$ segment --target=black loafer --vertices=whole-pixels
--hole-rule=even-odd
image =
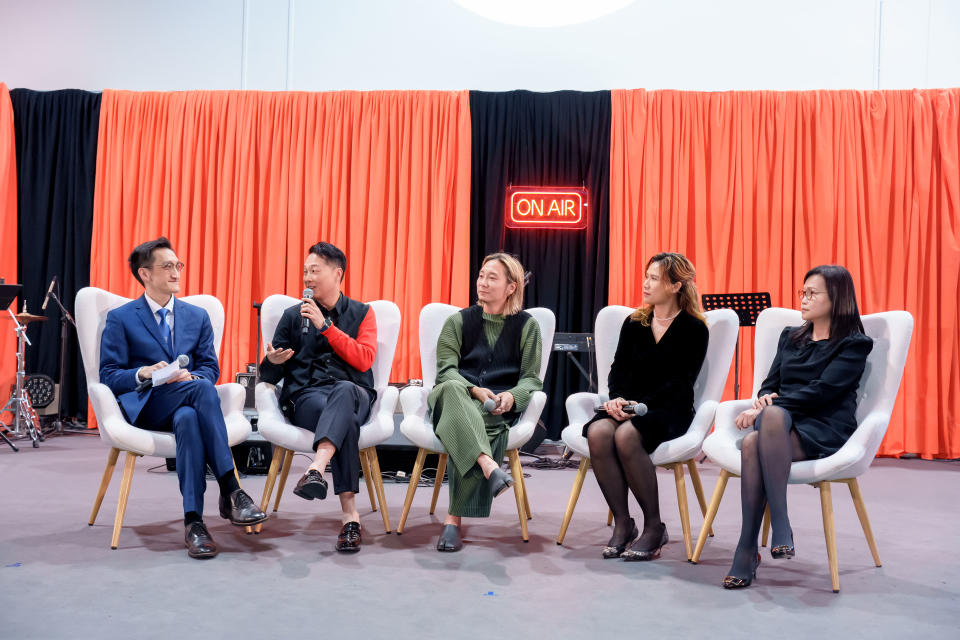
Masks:
[[[487,480],[488,490],[492,500],[502,494],[513,485],[513,478],[500,468],[496,468],[490,475]]]
[[[228,496],[221,495],[219,501],[219,508],[221,517],[229,520],[233,524],[239,526],[249,526],[261,523],[268,519],[268,515],[258,508],[247,493],[241,489],[237,489]]]
[[[667,533],[665,524],[661,523],[662,533],[658,544],[653,548],[644,550],[632,549],[623,552],[621,556],[625,561],[648,561],[653,560],[659,557],[663,546],[667,544],[669,540]]]
[[[204,559],[215,557],[218,553],[218,549],[203,522],[193,522],[185,528],[185,545],[188,550],[188,555],[192,558]]]
[[[436,547],[438,552],[456,552],[462,549],[463,543],[459,533],[459,527],[452,524],[448,524],[444,526]]]
[[[321,473],[314,469],[308,469],[308,471],[301,477],[293,491],[297,495],[302,498],[309,500],[318,499],[325,499],[328,491],[328,486]]]
[[[341,532],[338,537],[335,547],[337,552],[350,553],[359,552],[361,544],[361,527],[359,522],[352,521],[343,525]]]

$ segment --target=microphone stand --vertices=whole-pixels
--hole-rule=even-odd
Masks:
[[[66,375],[67,323],[71,324],[76,330],[76,323],[69,311],[65,308],[56,292],[50,291],[49,298],[53,300],[59,308],[61,312],[60,325],[61,323],[59,365],[59,387],[57,417],[53,424],[56,436],[64,433],[65,427],[63,417]],[[73,422],[68,430],[75,431],[86,431]]]
[[[255,365],[255,385],[259,383],[260,379],[259,372],[262,334],[261,327],[261,317],[262,303],[257,302],[253,302],[252,305],[257,314],[256,354]]]

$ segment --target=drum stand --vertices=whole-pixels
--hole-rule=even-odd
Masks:
[[[14,416],[11,424],[14,429],[9,429],[7,424],[0,421],[0,436],[14,451],[18,450],[2,431],[7,431],[15,437],[30,437],[34,448],[38,447],[43,438],[40,428],[39,416],[33,408],[24,386],[25,372],[25,353],[26,345],[32,344],[26,334],[26,326],[20,323],[14,314],[8,309],[15,326],[15,331],[17,335],[17,367],[15,388],[11,397],[0,413],[10,412]]]

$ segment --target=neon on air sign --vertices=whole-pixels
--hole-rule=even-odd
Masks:
[[[570,229],[575,230],[586,229],[588,222],[588,192],[584,187],[511,187],[506,190],[505,219],[506,227],[514,229]]]

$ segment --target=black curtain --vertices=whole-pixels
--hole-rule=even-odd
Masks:
[[[45,312],[40,310],[51,279],[57,276],[59,295],[68,311],[73,315],[75,295],[79,289],[89,285],[94,187],[101,94],[77,90],[42,92],[15,88],[10,93],[14,114],[18,191],[18,276],[24,288],[20,304],[25,300],[30,313],[47,315],[48,321],[31,325],[27,333],[34,345],[27,349],[26,372],[47,374],[59,382],[60,326],[61,312],[54,302],[49,303]],[[87,392],[75,329],[68,325],[65,367],[64,411],[67,416],[86,416]]]
[[[542,93],[519,91],[490,93],[474,91],[470,93],[472,128],[471,236],[471,273],[475,277],[484,256],[499,249],[517,255],[532,277],[525,295],[525,307],[549,307],[557,316],[557,332],[592,332],[595,315],[606,304],[608,284],[609,172],[611,109],[610,92],[566,92]],[[509,186],[585,186],[589,192],[590,221],[586,230],[513,230],[504,227],[505,190]],[[563,354],[553,354],[544,388],[549,400],[542,418],[550,437],[556,439],[567,422],[564,404],[567,395],[588,388],[588,382]],[[578,358],[586,369],[588,358],[582,354]]]

